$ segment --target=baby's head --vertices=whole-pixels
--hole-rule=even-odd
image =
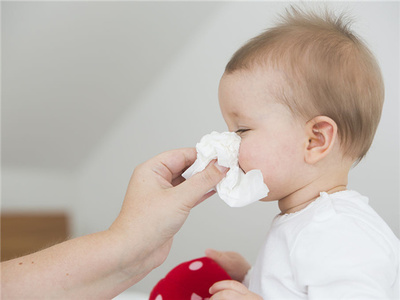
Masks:
[[[318,163],[327,156],[335,152],[338,157],[332,159],[346,159],[352,163],[362,159],[370,147],[380,119],[384,97],[384,86],[379,67],[374,57],[362,40],[350,31],[348,23],[344,17],[336,17],[327,12],[321,15],[292,7],[277,25],[249,41],[236,52],[227,65],[220,84],[219,96],[222,113],[231,131],[238,131],[242,136],[240,165],[245,170],[255,168],[270,155],[274,155],[276,161],[282,160],[291,161],[286,165],[270,162],[268,168],[273,172],[285,166],[287,172],[297,167],[293,161],[305,161],[310,164]]]

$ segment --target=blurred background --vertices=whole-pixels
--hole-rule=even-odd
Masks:
[[[2,260],[7,259],[70,237],[75,237],[106,229],[118,215],[131,174],[136,165],[163,151],[175,148],[194,146],[205,133],[227,130],[219,111],[217,92],[219,80],[230,57],[244,42],[271,26],[289,4],[283,2],[1,2],[2,61],[1,168]],[[386,99],[381,123],[369,155],[351,172],[349,188],[371,197],[369,202],[399,237],[399,2],[368,2],[328,3],[331,9],[348,11],[355,21],[353,29],[363,37],[377,57],[385,79]],[[257,203],[241,209],[228,208],[216,195],[194,210],[177,236],[167,261],[131,289],[147,293],[171,269],[181,262],[203,256],[206,248],[239,251],[252,263],[274,216],[279,212],[276,203]]]

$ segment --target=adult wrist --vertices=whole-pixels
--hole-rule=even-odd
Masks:
[[[153,252],[161,245],[155,245],[155,242],[150,238],[155,235],[146,230],[146,226],[139,220],[133,220],[128,224],[118,217],[108,230],[112,240],[115,244],[117,248],[118,266],[122,272],[131,276],[136,276],[142,274],[147,274],[160,264],[154,258]]]

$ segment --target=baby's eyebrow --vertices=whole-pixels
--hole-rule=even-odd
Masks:
[[[228,114],[230,117],[237,118],[239,117],[239,113],[235,111],[231,110],[232,111],[228,111]]]

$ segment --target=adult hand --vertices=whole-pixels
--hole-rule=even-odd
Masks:
[[[225,175],[228,169],[218,166],[213,160],[204,170],[185,181],[181,175],[185,169],[194,163],[197,154],[195,148],[187,148],[174,150],[163,153],[149,160],[136,168],[131,178],[120,214],[109,230],[118,232],[123,239],[130,239],[130,246],[137,249],[137,237],[142,236],[141,244],[146,246],[143,250],[143,262],[146,262],[145,268],[151,270],[161,264],[166,258],[169,252],[173,238],[185,221],[193,207],[212,195],[214,191],[210,191]],[[132,253],[137,252],[132,249]]]
[[[1,263],[2,272],[1,281],[1,297],[8,299],[111,299],[140,280],[164,261],[168,254],[174,234],[178,231],[186,219],[191,208],[213,194],[210,190],[224,177],[226,170],[221,171],[213,162],[203,171],[186,181],[181,176],[182,171],[196,160],[196,149],[180,149],[161,154],[137,167],[131,178],[120,214],[108,230],[69,240],[35,253]]]

